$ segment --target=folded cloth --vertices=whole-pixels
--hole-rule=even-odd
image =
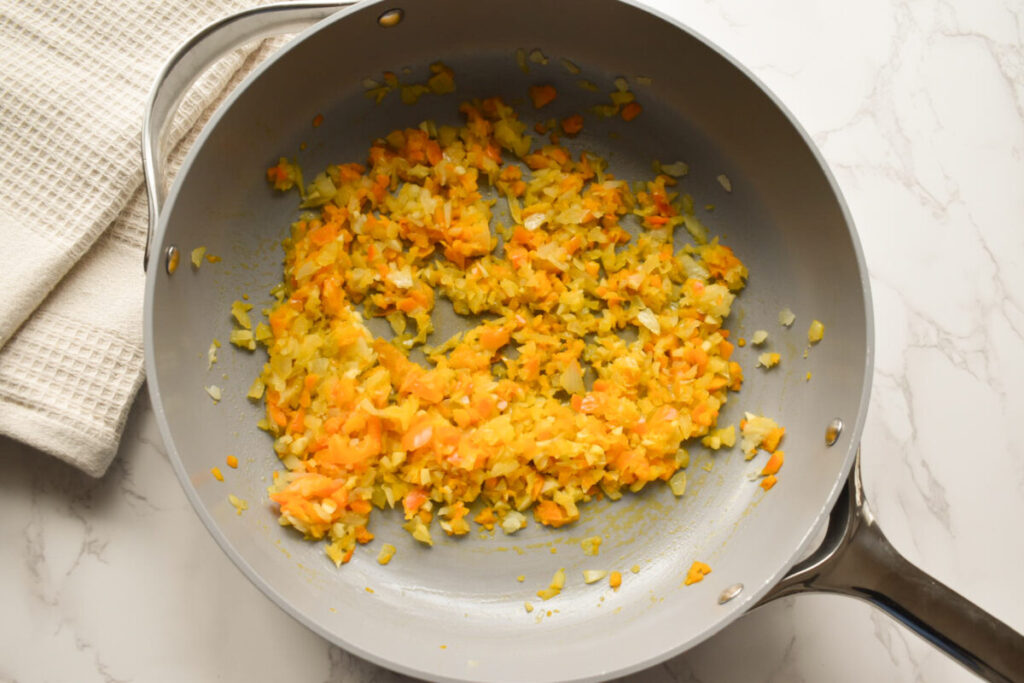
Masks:
[[[127,412],[142,381],[143,248],[147,222],[139,146],[144,101],[162,63],[180,43],[210,21],[256,3],[252,0],[204,0],[55,3],[0,0],[0,160],[0,233],[5,243],[0,255],[0,432],[58,457],[94,476],[102,476],[116,453]],[[183,102],[169,133],[173,169],[218,102],[271,48],[254,44],[222,59],[197,82]]]

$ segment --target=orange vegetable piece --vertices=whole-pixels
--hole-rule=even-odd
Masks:
[[[428,499],[426,492],[421,489],[412,489],[403,499],[403,507],[407,519],[411,517]]]
[[[616,590],[621,586],[622,578],[620,571],[612,571],[609,576],[609,583],[610,587]]]
[[[566,511],[560,506],[552,500],[543,500],[535,507],[535,516],[540,523],[557,528],[575,520],[570,519]]]
[[[349,505],[349,509],[358,514],[365,515],[371,511],[373,505],[367,500],[354,500]]]
[[[428,416],[424,416],[424,418],[417,421],[404,435],[402,441],[402,447],[407,451],[415,451],[424,447],[429,444],[433,437],[433,425]]]
[[[763,475],[774,475],[779,471],[784,461],[784,451],[778,450],[772,454],[760,474]]]
[[[232,468],[238,468],[238,460],[236,456],[232,455],[228,455],[226,458],[226,464]]]
[[[785,427],[778,427],[767,432],[760,446],[769,453],[773,453],[777,448],[785,432]]]
[[[211,474],[219,481],[224,481],[224,477],[219,468],[213,466],[210,470]]]
[[[630,102],[623,107],[620,114],[623,120],[630,121],[637,117],[643,110],[642,106],[636,102]]]
[[[761,488],[767,491],[774,487],[777,482],[777,477],[774,475],[769,475],[763,479],[760,483]]]
[[[487,327],[481,332],[480,339],[480,343],[482,347],[490,351],[495,351],[508,343],[510,335],[509,330],[504,328]]]
[[[699,561],[694,561],[688,571],[684,581],[685,586],[702,581],[704,577],[712,571],[709,565]]]
[[[317,114],[313,119],[312,124],[314,128],[319,127],[323,123],[324,119],[323,114]]]
[[[554,100],[557,95],[557,90],[552,86],[548,84],[538,85],[530,86],[529,91],[529,95],[534,107],[539,109],[545,106]]]
[[[473,520],[488,530],[492,530],[497,522],[497,518],[495,516],[491,507],[485,507]]]
[[[579,113],[566,118],[561,121],[561,127],[565,134],[572,136],[577,135],[582,130],[584,122],[582,117]]]

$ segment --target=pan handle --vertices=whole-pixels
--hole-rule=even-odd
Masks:
[[[303,2],[299,1],[267,5],[239,12],[208,25],[182,44],[163,66],[156,79],[147,100],[142,131],[142,158],[149,210],[149,221],[143,267],[148,268],[152,243],[166,191],[164,168],[165,158],[161,143],[183,96],[198,77],[218,59],[250,40],[301,30],[354,3],[350,2]]]
[[[860,453],[844,490],[831,513],[824,541],[810,557],[798,564],[759,602],[759,606],[783,596],[806,592],[836,593],[864,599],[883,610],[978,675],[990,681],[1024,681],[1024,636],[914,566],[896,551],[879,528],[865,498],[860,473]]]

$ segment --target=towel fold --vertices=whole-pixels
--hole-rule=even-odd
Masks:
[[[0,10],[0,160],[0,234],[4,239],[0,262],[0,432],[67,461],[94,476],[102,476],[115,454],[128,410],[143,379],[142,320],[144,278],[142,258],[147,222],[139,146],[144,101],[161,65],[179,44],[209,22],[255,3],[251,0],[117,2],[31,3],[2,0]],[[228,55],[203,75],[185,98],[169,132],[172,173],[215,106],[274,46],[257,43]]]

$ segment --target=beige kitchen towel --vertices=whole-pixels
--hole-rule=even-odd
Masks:
[[[210,21],[256,3],[251,0],[118,1],[92,0],[64,3],[0,0],[0,165],[0,292],[0,432],[54,455],[97,477],[104,473],[115,454],[127,412],[142,380],[142,252],[147,220],[139,148],[144,100],[163,61],[189,36]],[[185,99],[169,137],[179,163],[189,141],[218,102],[267,49],[254,46],[229,55],[203,76]]]

